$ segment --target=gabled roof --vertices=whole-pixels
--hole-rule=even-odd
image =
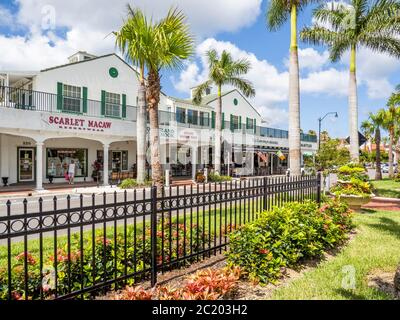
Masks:
[[[210,106],[206,104],[202,103],[198,105],[193,102],[192,99],[183,99],[172,97],[168,97],[171,99],[175,101],[176,102],[181,103],[188,104],[198,107],[206,107],[210,108]]]
[[[70,63],[68,63],[61,65],[41,70],[41,72],[44,72],[56,69],[70,66],[74,65],[88,62],[92,62],[92,61],[108,57],[113,56],[117,57],[119,59],[124,63],[136,73],[138,74],[137,70],[116,54],[114,53],[110,53],[112,54],[108,54],[100,56],[90,59],[76,62]]]
[[[232,89],[232,90],[225,92],[221,94],[221,97],[223,97],[236,91],[247,103],[248,105],[252,107],[255,112],[261,117],[261,115],[253,106],[243,95],[240,91],[236,89]],[[218,98],[218,94],[211,94],[204,97],[203,96],[202,102],[206,104],[208,104],[214,101]]]
[[[44,72],[60,68],[67,67],[78,64],[83,63],[92,62],[92,61],[108,57],[113,56],[117,57],[120,60],[136,73],[138,76],[139,74],[139,72],[133,67],[123,59],[121,57],[114,53],[110,53],[112,54],[108,54],[96,57],[91,59],[75,62],[71,63],[67,63],[65,64],[53,67],[44,69],[39,72]],[[161,94],[165,96],[167,96],[164,92],[160,91]]]

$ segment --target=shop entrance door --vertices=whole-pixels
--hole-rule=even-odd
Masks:
[[[18,182],[33,182],[35,177],[35,167],[34,163],[35,155],[35,149],[33,148],[19,148],[18,151]]]

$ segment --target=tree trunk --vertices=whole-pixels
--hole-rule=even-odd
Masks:
[[[214,160],[215,166],[214,170],[218,172],[219,173],[221,173],[221,138],[222,132],[221,134],[222,126],[222,102],[221,91],[222,89],[220,85],[218,88],[218,101],[216,109],[215,124],[215,156]]]
[[[299,68],[298,61],[297,38],[297,14],[296,5],[292,5],[291,16],[291,39],[290,54],[289,77],[289,138],[289,161],[290,173],[293,175],[301,175],[301,153],[300,130],[300,106],[299,83]]]
[[[161,193],[163,185],[163,175],[160,157],[159,127],[158,112],[158,106],[160,99],[160,79],[159,75],[157,71],[150,71],[148,77],[148,83],[146,96],[149,110],[150,126],[151,159],[152,179],[153,185],[157,186],[159,195]]]
[[[394,177],[393,166],[393,150],[394,134],[393,129],[390,129],[389,133],[390,137],[389,142],[389,151],[388,155],[389,159],[389,178],[393,178]]]
[[[350,71],[349,84],[349,96],[348,100],[349,106],[349,117],[350,139],[350,152],[351,160],[355,162],[359,162],[359,148],[358,125],[358,109],[357,92],[356,69],[356,51],[355,46],[352,46],[351,53]]]
[[[137,123],[137,183],[144,183],[146,176],[146,126],[146,89],[145,84],[143,80],[141,80],[138,90]]]
[[[375,180],[382,180],[381,163],[381,155],[380,151],[381,135],[380,128],[377,128],[375,132],[376,153],[376,167]]]

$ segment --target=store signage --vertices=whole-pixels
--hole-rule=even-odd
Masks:
[[[193,130],[182,130],[179,134],[178,140],[181,141],[185,142],[192,141],[197,141],[198,139],[198,133]]]
[[[71,129],[89,131],[98,131],[102,132],[106,129],[111,129],[112,122],[110,121],[94,120],[90,120],[78,118],[65,117],[61,116],[48,116],[48,123],[51,125],[55,125],[59,127],[57,128],[64,129]]]

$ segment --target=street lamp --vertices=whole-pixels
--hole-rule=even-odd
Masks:
[[[338,113],[336,112],[330,112],[326,113],[322,118],[321,116],[318,120],[319,122],[319,126],[318,143],[318,150],[320,150],[321,136],[321,123],[323,119],[329,115],[331,115],[331,114],[335,116],[335,118],[338,118]]]

